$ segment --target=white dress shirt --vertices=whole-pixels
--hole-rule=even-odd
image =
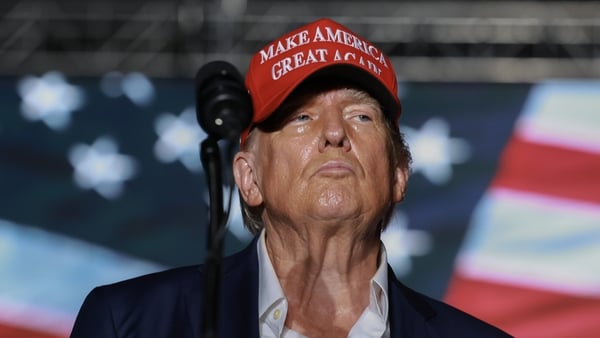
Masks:
[[[259,320],[260,338],[308,338],[284,326],[287,314],[288,304],[266,249],[264,229],[261,234],[257,245],[259,264]],[[389,331],[387,286],[388,276],[386,251],[382,243],[378,269],[371,280],[370,297],[370,302],[349,332],[348,338],[388,338],[390,335]]]

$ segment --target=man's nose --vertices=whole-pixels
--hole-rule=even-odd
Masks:
[[[341,113],[336,111],[329,111],[322,117],[322,133],[319,151],[324,151],[328,147],[342,147],[346,151],[350,149],[350,143],[347,131],[348,126]]]

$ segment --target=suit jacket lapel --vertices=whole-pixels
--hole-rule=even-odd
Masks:
[[[258,314],[258,272],[257,239],[255,238],[248,247],[241,252],[229,258],[223,266],[223,277],[221,293],[221,304],[219,332],[219,337],[259,337]]]
[[[236,337],[258,337],[259,333],[258,326],[258,258],[256,250],[256,238],[248,247],[236,254],[224,259],[221,269],[222,273],[220,294],[218,335],[223,338]],[[184,287],[184,301],[194,337],[198,338],[202,337],[202,299],[204,295],[203,276],[203,269],[201,265],[198,269],[198,278],[190,282],[190,286]]]
[[[414,337],[425,338],[429,336],[427,332],[427,320],[436,315],[435,310],[416,293],[399,282],[396,278],[392,269],[388,265],[388,288],[390,307],[389,313],[391,338],[401,338]]]
[[[191,332],[193,333],[193,337],[197,338],[201,337],[201,329],[202,307],[202,295],[203,281],[201,277],[202,269],[203,268],[199,267],[197,277],[193,282],[194,283],[183,292],[184,302],[187,312],[188,317],[188,321],[191,325]]]
[[[258,259],[255,239],[242,251],[223,260],[221,286],[220,293],[218,337],[259,337],[258,318]],[[202,326],[201,321],[202,317],[204,278],[202,265],[199,269],[198,278],[191,287],[184,291],[184,300],[188,314],[189,322],[192,326],[193,337],[197,338],[202,337]]]

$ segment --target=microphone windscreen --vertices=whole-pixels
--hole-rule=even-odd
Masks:
[[[211,136],[217,139],[228,139],[233,140],[240,137],[243,130],[247,128],[252,119],[252,108],[251,99],[244,85],[243,78],[234,65],[224,61],[212,61],[201,67],[196,75],[196,109],[197,119],[201,127]]]

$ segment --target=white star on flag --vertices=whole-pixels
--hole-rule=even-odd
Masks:
[[[70,149],[69,156],[70,162],[75,169],[74,176],[75,182],[81,187],[85,189],[95,189],[99,194],[108,199],[117,198],[122,192],[122,185],[124,181],[132,178],[138,169],[135,160],[131,157],[126,155],[122,155],[117,152],[117,145],[115,141],[108,137],[100,137],[91,146],[84,144],[77,144]]]
[[[139,106],[147,106],[152,103],[156,96],[156,91],[152,82],[146,75],[136,72],[129,73],[125,75],[115,70],[104,75],[100,81],[100,87],[103,93],[108,97],[115,98],[124,95],[128,98],[135,104]]]
[[[83,91],[77,87],[67,83],[63,75],[57,72],[49,72],[39,78],[34,76],[27,76],[20,80],[17,86],[19,94],[22,98],[21,109],[22,115],[27,119],[33,121],[41,120],[49,127],[55,130],[60,130],[64,129],[69,125],[72,112],[82,107],[84,99]]]
[[[163,114],[158,117],[155,122],[155,130],[159,136],[154,148],[154,152],[157,158],[162,162],[169,163],[178,160],[189,170],[196,173],[202,169],[199,157],[199,144],[206,137],[206,133],[199,127],[197,122],[194,108],[188,108],[183,111],[179,117],[168,113]]]
[[[449,137],[450,129],[448,122],[440,118],[431,118],[423,124],[420,130],[415,129],[408,127],[403,127],[402,130],[410,147],[413,158],[413,164],[412,168],[414,173],[420,172],[431,182],[438,185],[446,183],[451,179],[452,173],[452,164],[464,163],[470,156],[470,148],[468,142],[462,139]]]

